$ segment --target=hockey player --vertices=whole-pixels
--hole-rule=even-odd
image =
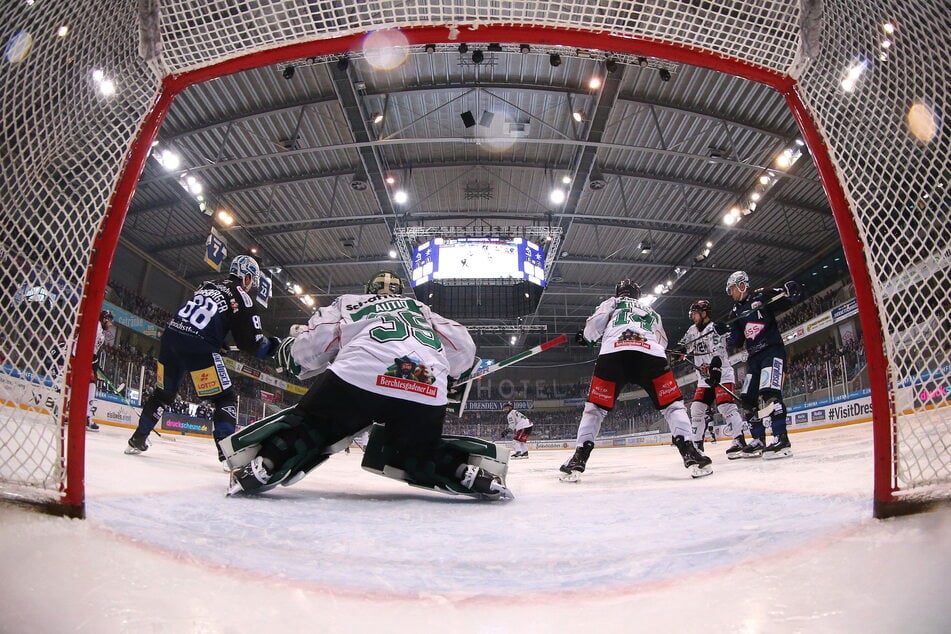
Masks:
[[[528,459],[527,441],[531,433],[533,425],[531,421],[523,414],[515,409],[513,401],[503,403],[502,410],[505,416],[505,421],[507,425],[507,430],[513,431],[513,437],[514,451],[509,459]],[[506,436],[505,431],[502,436]]]
[[[674,442],[693,478],[712,474],[711,459],[698,451],[692,440],[693,434],[680,389],[669,367],[666,356],[667,337],[660,316],[640,301],[640,287],[628,278],[617,283],[614,297],[604,301],[588,319],[584,331],[577,334],[578,343],[601,341],[599,355],[596,361],[587,399],[580,422],[575,453],[560,469],[565,475],[561,480],[574,481],[583,472],[604,418],[614,408],[616,397],[626,384],[633,383],[643,388],[667,421]]]
[[[743,430],[744,422],[733,396],[735,380],[734,370],[727,360],[729,356],[726,346],[727,336],[717,333],[710,314],[711,307],[709,300],[701,299],[691,304],[688,315],[692,323],[679,343],[684,347],[685,355],[696,368],[698,383],[690,409],[694,440],[701,450],[710,409],[714,404],[726,423],[727,431],[734,441],[726,452],[727,459],[736,459],[745,445]]]
[[[717,325],[720,334],[729,332],[728,345],[732,347],[745,346],[748,354],[746,377],[739,395],[745,408],[750,411],[748,421],[753,439],[739,454],[744,458],[756,458],[761,456],[765,459],[780,458],[792,456],[786,425],[786,412],[782,396],[782,388],[786,356],[784,344],[774,314],[778,301],[783,306],[800,301],[801,289],[796,281],[788,281],[780,288],[751,290],[747,273],[743,271],[736,271],[727,279],[726,292],[734,301],[729,325]],[[765,428],[762,418],[769,415],[774,441],[767,447]]]
[[[250,293],[260,282],[260,266],[247,254],[234,257],[229,270],[229,277],[224,280],[204,282],[169,322],[161,337],[158,360],[156,389],[144,404],[137,428],[128,441],[125,454],[138,454],[147,450],[149,434],[160,420],[165,408],[172,404],[186,375],[190,376],[199,398],[210,401],[214,408],[212,417],[214,438],[220,461],[225,460],[218,443],[235,431],[237,408],[235,391],[219,352],[225,345],[225,338],[230,332],[239,349],[263,359],[274,354],[280,344],[280,339],[265,336]]]
[[[88,399],[86,428],[90,431],[99,431],[99,425],[92,420],[92,402],[96,395],[96,380],[100,372],[101,358],[103,348],[107,338],[107,332],[114,328],[114,316],[112,312],[108,310],[103,310],[100,314],[93,354],[92,375],[92,381],[90,385]]]
[[[263,492],[279,484],[292,484],[330,456],[349,445],[352,437],[373,424],[362,466],[376,473],[403,480],[415,485],[495,500],[508,495],[502,480],[468,461],[469,449],[479,446],[495,453],[495,445],[474,439],[443,439],[442,433],[447,401],[447,381],[473,367],[476,347],[466,328],[431,311],[427,305],[404,295],[402,281],[392,272],[380,271],[366,284],[365,294],[340,296],[329,306],[320,309],[308,322],[282,343],[278,358],[279,365],[292,375],[307,378],[320,375],[298,405],[278,415],[268,424],[241,431],[225,442],[231,464],[240,463],[241,451],[250,450],[254,458],[232,472],[229,495]]]

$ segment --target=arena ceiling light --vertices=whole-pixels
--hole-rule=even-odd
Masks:
[[[564,190],[557,188],[550,191],[550,199],[552,203],[557,204],[561,204],[565,201],[566,197]]]
[[[393,197],[395,202],[398,204],[405,204],[408,200],[408,194],[403,190],[399,190],[395,192]]]

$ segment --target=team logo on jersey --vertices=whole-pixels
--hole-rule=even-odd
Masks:
[[[629,347],[633,347],[650,348],[650,345],[647,341],[644,336],[630,329],[626,329],[618,338],[614,344],[614,348]]]
[[[379,386],[411,392],[432,398],[436,397],[439,389],[434,385],[435,377],[430,369],[417,359],[405,355],[394,359],[393,365],[389,366],[383,375],[378,375],[376,384]]]
[[[766,327],[765,323],[754,322],[750,322],[746,324],[744,331],[744,335],[747,340],[752,340],[758,337]]]

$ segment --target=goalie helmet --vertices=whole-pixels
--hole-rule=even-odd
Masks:
[[[399,276],[390,271],[380,271],[373,276],[366,284],[365,291],[368,294],[383,295],[401,295],[403,292],[403,284]]]
[[[641,290],[638,284],[637,284],[628,278],[618,282],[615,289],[615,297],[626,296],[636,300],[640,298]]]
[[[729,294],[731,286],[735,286],[739,287],[740,284],[745,284],[748,289],[749,285],[749,275],[744,271],[736,271],[729,276],[726,285],[726,293]]]
[[[252,287],[258,287],[260,283],[261,273],[260,267],[254,258],[246,255],[238,255],[233,260],[230,266],[229,274],[243,280],[245,275],[252,275]]]
[[[701,299],[692,303],[689,308],[688,313],[688,318],[691,314],[696,313],[705,312],[709,314],[711,307],[710,302],[705,299]]]

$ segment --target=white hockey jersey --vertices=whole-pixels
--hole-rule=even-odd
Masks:
[[[703,327],[698,329],[696,325],[691,325],[679,343],[685,345],[687,353],[693,355],[692,360],[695,365],[701,366],[704,372],[697,371],[698,387],[710,387],[704,376],[707,367],[715,356],[719,357],[722,363],[722,372],[720,383],[735,383],[735,376],[733,367],[729,364],[729,355],[727,351],[728,334],[720,335],[715,332],[713,322],[709,322]]]
[[[506,418],[508,429],[515,431],[532,426],[532,421],[519,411],[513,409],[507,414]]]
[[[307,327],[296,335],[291,351],[294,359],[302,368],[301,378],[312,377],[328,368],[347,383],[375,393],[429,405],[443,405],[447,403],[447,376],[456,377],[473,366],[476,347],[467,330],[458,323],[432,312],[429,307],[411,298],[393,295],[342,295],[329,306],[320,309],[310,319]]]
[[[599,355],[609,354],[629,350],[639,351],[653,356],[664,357],[668,339],[663,327],[661,317],[647,306],[631,298],[622,296],[608,299],[601,303],[593,315],[588,318],[584,331],[584,337],[591,342],[601,339]]]

